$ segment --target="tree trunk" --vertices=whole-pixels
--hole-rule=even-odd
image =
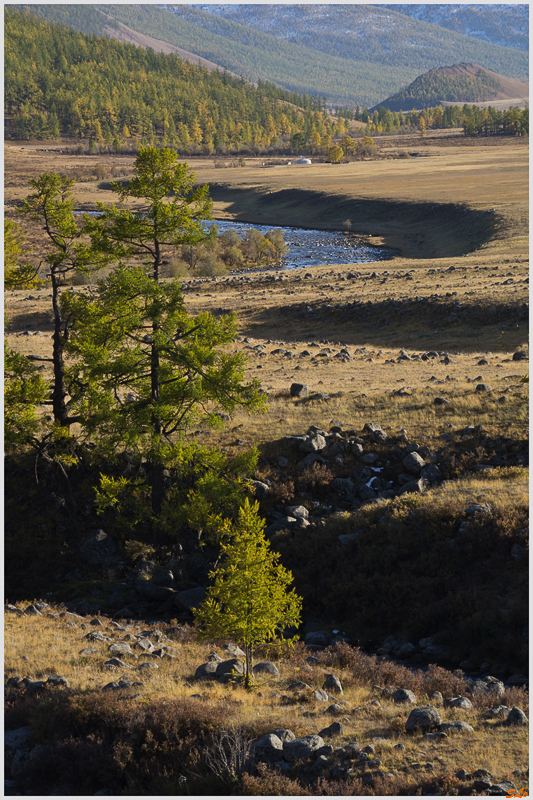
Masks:
[[[160,420],[157,412],[153,412],[152,418],[156,452],[152,455],[151,472],[151,503],[153,515],[156,517],[161,513],[164,496],[163,471],[164,467],[160,460],[159,454],[159,447],[161,440],[162,429]],[[152,403],[157,403],[160,397],[159,372],[159,353],[156,345],[152,343],[151,354],[151,397]],[[155,323],[153,327],[154,335],[157,331],[158,327]]]
[[[253,682],[252,663],[252,645],[245,645],[246,662],[245,683],[245,689],[251,688],[250,687],[251,682]]]
[[[63,322],[59,307],[59,288],[57,276],[52,272],[52,293],[54,320],[53,347],[53,360],[54,386],[52,396],[52,402],[54,421],[62,426],[68,427],[68,410],[66,400],[65,371],[63,353],[63,347],[64,331],[62,330]]]

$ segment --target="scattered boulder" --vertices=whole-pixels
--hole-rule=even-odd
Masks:
[[[440,727],[441,732],[450,733],[457,733],[473,732],[474,730],[471,725],[467,723],[462,721],[457,720],[449,722],[442,723]]]
[[[392,699],[395,703],[400,704],[413,704],[417,703],[415,694],[412,691],[401,688],[392,693]]]
[[[404,458],[402,462],[406,469],[413,474],[419,474],[421,470],[426,464],[425,460],[416,452],[411,452]]]
[[[251,484],[253,488],[254,494],[255,497],[260,500],[265,499],[272,489],[267,484],[258,480],[252,480]]]
[[[195,678],[199,679],[206,678],[212,678],[216,677],[218,663],[215,661],[210,661],[205,663],[198,666],[195,672]]]
[[[226,674],[232,674],[243,675],[245,671],[245,663],[238,658],[233,658],[216,664],[216,675],[219,676]]]
[[[327,738],[343,734],[344,730],[342,723],[336,721],[329,726],[321,730],[318,735],[323,738]]]
[[[285,512],[288,516],[293,517],[297,519],[301,518],[308,519],[309,515],[309,511],[305,507],[300,505],[301,506],[290,506],[285,508]]]
[[[451,708],[458,708],[462,709],[469,710],[473,709],[473,704],[468,698],[461,696],[456,697],[447,699],[446,704]]]
[[[327,674],[322,688],[324,691],[331,692],[342,695],[343,693],[342,685],[339,679],[335,675],[331,674]]]
[[[207,595],[205,588],[199,586],[186,590],[180,592],[175,595],[175,604],[184,610],[189,611],[194,608],[197,608],[205,600]]]
[[[442,720],[437,710],[432,706],[423,706],[412,710],[405,724],[405,728],[408,733],[425,732],[436,730],[440,728]]]
[[[494,707],[486,712],[485,717],[489,719],[500,719],[507,720],[511,709],[506,706],[500,705],[495,707]]]
[[[282,742],[289,741],[293,741],[296,737],[294,733],[289,729],[277,729],[273,731],[272,730],[272,734],[277,736]]]
[[[304,642],[305,642],[305,645],[311,645],[328,646],[330,639],[330,634],[324,631],[313,631],[306,634]]]
[[[161,602],[175,597],[176,593],[174,589],[166,586],[160,586],[148,580],[140,579],[135,582],[135,589],[140,595],[146,599]]]
[[[506,725],[527,726],[528,724],[528,720],[524,712],[518,707],[513,707],[506,719]]]
[[[112,538],[105,533],[102,529],[97,529],[92,531],[88,538],[84,542],[81,546],[80,551],[80,555],[87,564],[94,565],[98,565],[106,563],[110,558],[114,556],[116,548],[115,544]]]
[[[279,676],[279,671],[276,665],[273,662],[268,661],[264,662],[261,662],[253,666],[252,670],[254,674],[260,674],[262,673],[275,676]]]
[[[300,398],[307,397],[309,393],[308,390],[308,386],[305,384],[297,383],[293,383],[290,387],[290,397],[296,397]]]
[[[505,690],[504,684],[496,678],[490,675],[481,680],[475,680],[473,687],[473,693],[475,697],[481,694],[488,693],[494,694],[497,698],[504,694]]]
[[[272,733],[262,737],[251,744],[249,753],[250,757],[254,762],[272,764],[283,760],[284,756],[284,743],[276,734]]]
[[[289,741],[283,742],[283,755],[286,761],[290,763],[294,763],[298,761],[306,760],[317,750],[322,747],[325,743],[322,737],[316,734],[312,734]]]

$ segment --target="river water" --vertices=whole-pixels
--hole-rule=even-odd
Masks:
[[[216,220],[212,223],[205,223],[209,226],[215,225],[219,234],[228,230],[235,230],[242,238],[247,230],[253,228],[260,231],[264,236],[269,230],[281,230],[288,249],[280,264],[280,269],[294,269],[331,264],[361,263],[387,260],[393,258],[396,252],[390,248],[371,246],[364,243],[360,237],[335,231],[325,231],[290,227],[272,226],[235,222],[227,220]]]
[[[279,266],[280,269],[294,269],[333,264],[362,263],[388,260],[394,257],[398,252],[390,248],[372,246],[364,243],[360,236],[347,234],[337,231],[326,231],[284,226],[273,226],[236,222],[229,220],[216,220],[203,223],[209,228],[215,225],[219,234],[229,230],[235,230],[243,239],[247,229],[257,229],[264,235],[270,230],[281,230],[288,249]],[[76,214],[88,213],[90,215],[98,215],[98,212],[91,211],[85,212],[76,210]]]

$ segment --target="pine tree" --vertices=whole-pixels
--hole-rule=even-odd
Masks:
[[[253,649],[261,644],[278,642],[285,629],[300,624],[301,600],[294,590],[288,590],[292,580],[292,574],[279,563],[279,555],[272,552],[263,532],[265,523],[258,515],[259,507],[257,503],[251,504],[246,500],[235,522],[226,519],[221,531],[221,564],[209,575],[214,583],[208,588],[206,601],[195,611],[195,621],[201,627],[200,640],[232,636],[244,649],[246,656],[245,685],[248,689],[253,678],[252,667]]]
[[[52,402],[54,421],[60,425],[68,428],[73,421],[69,411],[71,394],[65,380],[64,346],[69,334],[70,319],[62,313],[60,306],[61,289],[67,276],[76,272],[86,272],[93,266],[97,267],[105,263],[105,256],[96,257],[88,245],[81,241],[82,231],[78,227],[74,212],[74,201],[72,193],[73,179],[55,174],[43,174],[37,179],[30,180],[30,186],[35,190],[23,202],[20,213],[40,222],[43,226],[49,241],[49,247],[44,260],[49,269],[52,289],[53,333],[53,363],[54,381],[52,395]]]

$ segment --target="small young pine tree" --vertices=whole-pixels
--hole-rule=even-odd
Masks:
[[[252,678],[252,656],[254,647],[275,640],[283,630],[300,622],[301,599],[289,586],[292,582],[292,574],[278,562],[279,554],[271,552],[269,544],[263,533],[265,523],[258,515],[258,503],[251,505],[247,499],[239,512],[237,521],[226,520],[222,526],[221,541],[222,560],[217,569],[210,574],[213,584],[209,587],[206,600],[195,612],[196,623],[202,628],[199,634],[200,640],[222,637],[233,637],[244,649],[246,654],[245,687],[249,688]]]

